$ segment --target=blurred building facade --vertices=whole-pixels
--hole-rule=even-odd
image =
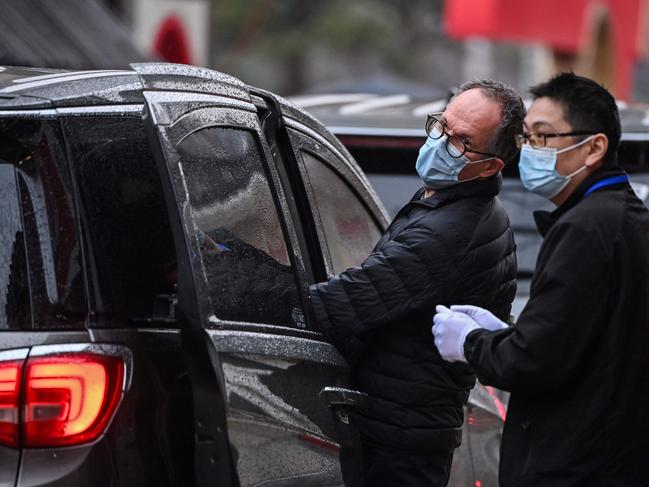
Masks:
[[[601,81],[622,99],[649,101],[649,64],[645,55],[647,48],[647,0],[427,0],[207,0],[3,0],[4,15],[0,17],[0,63],[80,69],[125,67],[129,62],[155,59],[206,66],[236,75],[248,83],[286,95],[320,92],[365,91],[383,93],[408,93],[420,97],[439,97],[465,80],[481,77],[495,77],[523,91],[557,71],[571,69]]]
[[[81,69],[117,69],[127,67],[129,62],[135,62],[148,59],[147,55],[133,45],[131,32],[102,0],[3,0],[1,4],[0,27],[0,64],[54,68]]]

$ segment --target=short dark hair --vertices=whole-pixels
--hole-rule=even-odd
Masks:
[[[544,97],[549,98],[559,103],[564,111],[564,116],[574,131],[580,131],[605,134],[608,139],[608,148],[604,158],[604,164],[613,165],[617,163],[617,152],[621,135],[621,128],[618,108],[614,98],[607,89],[592,79],[577,75],[572,72],[563,72],[544,82],[530,88],[530,92],[534,100]]]
[[[480,89],[485,96],[501,104],[501,121],[495,132],[491,138],[489,151],[499,156],[506,165],[515,159],[518,153],[516,138],[523,130],[523,122],[526,112],[523,101],[513,88],[499,81],[488,79],[481,79],[467,82],[460,86],[457,94],[473,89]]]

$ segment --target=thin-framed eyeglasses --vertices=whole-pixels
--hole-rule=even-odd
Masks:
[[[458,136],[448,134],[445,127],[444,123],[441,119],[442,113],[434,113],[429,115],[428,113],[425,128],[427,135],[432,139],[436,140],[445,135],[447,137],[445,142],[446,150],[450,156],[457,159],[461,157],[467,152],[497,158],[496,154],[478,151],[469,146]]]
[[[524,133],[516,135],[516,144],[519,149],[525,144],[527,143],[532,147],[536,149],[546,147],[547,141],[548,138],[552,138],[570,136],[582,136],[595,135],[591,132],[581,131],[573,131],[575,132],[553,133],[549,134],[539,133]]]

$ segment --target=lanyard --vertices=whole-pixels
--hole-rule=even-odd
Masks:
[[[626,182],[630,182],[628,177],[625,173],[624,175],[613,176],[602,180],[596,183],[587,190],[583,196],[584,197],[588,196],[591,193],[603,187]]]

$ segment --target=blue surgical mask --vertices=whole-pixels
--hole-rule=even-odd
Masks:
[[[530,191],[548,199],[552,198],[562,191],[569,183],[574,176],[585,169],[585,165],[569,175],[562,175],[558,173],[556,169],[557,155],[574,149],[584,144],[594,136],[591,136],[569,147],[559,150],[555,148],[534,148],[527,144],[522,147],[518,166],[521,180],[525,188]]]
[[[475,161],[470,161],[465,155],[455,158],[450,155],[446,148],[446,142],[447,136],[445,135],[437,139],[428,138],[424,144],[420,149],[418,158],[416,164],[416,169],[424,185],[430,189],[439,190],[457,184],[469,181],[476,178],[460,181],[458,179],[459,174],[464,167],[468,164],[480,162],[494,158],[492,157]],[[454,150],[453,146],[449,146],[449,150]]]

